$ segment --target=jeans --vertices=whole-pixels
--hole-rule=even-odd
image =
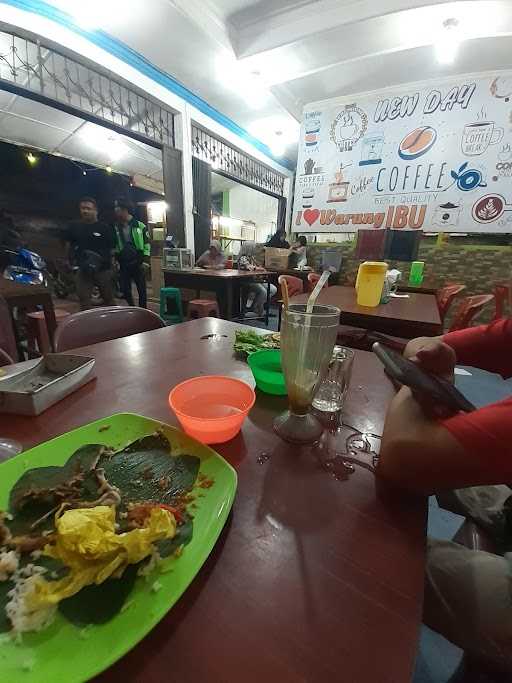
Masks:
[[[263,313],[264,308],[267,298],[267,285],[259,283],[251,283],[244,288],[248,298],[252,293],[254,297],[252,305],[252,308],[254,312],[260,315]],[[270,284],[270,297],[274,296],[277,291],[276,285]]]
[[[147,296],[145,272],[142,265],[138,265],[132,266],[121,266],[120,271],[120,282],[123,295],[127,302],[131,306],[135,305],[132,293],[132,282],[134,282],[137,289],[139,300],[139,307],[147,308]]]
[[[111,270],[105,270],[95,273],[85,273],[78,270],[77,281],[77,292],[80,303],[80,310],[86,310],[92,308],[92,293],[95,286],[99,288],[104,306],[110,306],[114,305],[113,283],[113,275]]]
[[[512,556],[509,552],[502,556],[491,553],[469,549],[454,542],[429,539],[427,559],[424,608],[424,623],[463,649],[467,654],[505,671],[512,672]],[[501,517],[512,492],[506,485],[473,487],[453,492],[449,509],[472,518],[491,533],[493,526],[502,537],[502,526]]]

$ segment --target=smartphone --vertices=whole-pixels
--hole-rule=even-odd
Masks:
[[[447,407],[454,412],[471,412],[476,409],[453,384],[439,377],[428,373],[419,366],[378,342],[372,345],[373,351],[384,365],[386,373],[395,381],[410,388],[415,392]]]

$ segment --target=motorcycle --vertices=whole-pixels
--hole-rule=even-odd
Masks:
[[[4,247],[0,247],[0,263],[2,264],[3,276],[6,279],[23,284],[48,286],[50,278],[47,268],[45,260],[36,253],[25,248],[21,248],[16,251]]]

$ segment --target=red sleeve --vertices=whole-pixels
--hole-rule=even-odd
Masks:
[[[490,324],[466,329],[445,334],[443,340],[454,349],[459,364],[475,367],[499,374],[506,378],[512,377],[512,319],[504,318]]]
[[[512,397],[466,414],[460,413],[446,420],[442,423],[458,441],[469,455],[482,459],[486,459],[490,469],[496,472],[496,483],[508,483],[512,481]]]

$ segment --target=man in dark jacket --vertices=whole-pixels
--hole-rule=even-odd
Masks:
[[[133,215],[134,210],[130,202],[123,200],[118,200],[115,205],[116,221],[115,229],[116,247],[116,253],[120,267],[120,279],[123,295],[129,305],[134,305],[132,290],[132,281],[136,285],[139,298],[139,307],[147,308],[147,299],[146,282],[144,268],[144,260],[150,257],[150,244],[149,235],[146,225],[142,222],[137,220]]]
[[[112,256],[115,245],[114,234],[112,227],[98,220],[98,212],[96,200],[91,197],[83,197],[79,204],[81,221],[71,225],[68,231],[67,238],[71,245],[70,260],[76,263],[79,269],[77,276],[77,289],[81,310],[85,310],[92,307],[91,299],[94,287],[98,287],[105,306],[114,305],[112,265]]]
[[[279,228],[271,237],[266,244],[267,247],[272,247],[284,249],[289,249],[290,245],[286,238],[286,233],[283,228]]]

